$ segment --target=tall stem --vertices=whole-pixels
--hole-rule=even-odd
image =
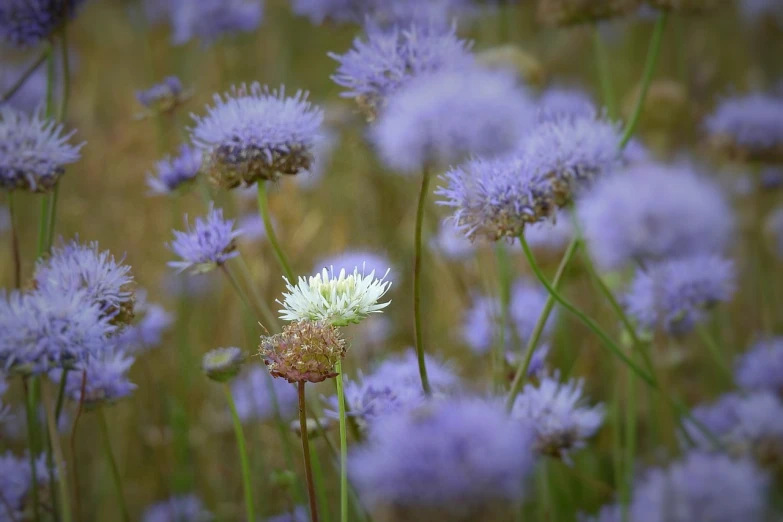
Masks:
[[[324,507],[322,513],[324,522],[330,522],[330,518],[328,506],[328,494],[324,483],[323,468],[322,468],[318,454],[314,446],[311,446],[310,450],[313,470],[315,477],[315,486],[319,504]]]
[[[634,107],[631,117],[627,124],[622,137],[620,145],[621,149],[625,147],[630,140],[638,123],[643,107],[652,79],[657,61],[660,51],[662,39],[668,17],[668,10],[662,10],[655,25],[653,32],[646,59],[639,96]]]
[[[348,522],[348,490],[347,467],[347,436],[346,413],[344,387],[342,365],[342,361],[338,361],[335,368],[337,374],[336,378],[336,382],[338,398],[339,423],[340,443],[340,518],[341,522]]]
[[[310,448],[309,447],[309,438],[307,426],[305,386],[305,381],[298,381],[298,396],[299,416],[302,446],[310,510],[311,522],[318,522],[318,512],[314,481],[312,469]]]
[[[111,441],[105,414],[103,407],[99,407],[97,413],[98,419],[105,450],[106,456],[109,462],[113,480],[117,491],[119,506],[123,522],[129,522],[131,520],[125,499],[121,475],[111,447]]]
[[[617,112],[616,99],[614,91],[606,48],[601,33],[600,28],[598,24],[594,24],[593,31],[593,47],[602,95],[603,102],[606,107],[609,118],[613,120],[617,117]]]
[[[49,52],[49,48],[46,48],[39,56],[20,76],[17,80],[0,98],[0,104],[4,103],[14,96],[18,90],[22,87],[34,72],[46,61]]]
[[[27,382],[25,377],[24,385],[25,395],[25,406],[27,426],[28,446],[31,471],[31,486],[30,490],[33,509],[34,521],[40,522],[40,509],[38,495],[39,485],[36,468],[36,457],[37,447],[35,429],[37,424],[34,409],[34,399],[32,391],[32,386],[28,386]]]
[[[625,472],[623,478],[623,484],[620,491],[621,501],[621,516],[622,522],[629,522],[629,508],[631,500],[632,483],[634,475],[634,461],[635,457],[637,440],[636,381],[634,373],[626,368],[627,383],[626,398],[625,439]]]
[[[17,218],[13,191],[8,191],[8,199],[11,230],[11,249],[14,272],[14,288],[20,288],[21,284],[21,259],[19,243]]]
[[[72,425],[70,439],[70,448],[72,460],[75,464],[76,458],[76,440],[77,428],[83,412],[84,398],[86,391],[86,371],[83,371],[81,380],[80,397],[77,412]],[[82,519],[82,514],[78,466],[72,466],[74,483],[74,489],[76,504],[76,514],[79,519]]]
[[[511,270],[507,252],[505,246],[502,242],[497,242],[495,250],[498,268],[500,304],[499,331],[497,342],[493,354],[493,379],[498,392],[502,393],[503,389],[505,358],[505,352],[507,343],[506,334],[509,324],[509,312],[511,297]]]
[[[700,324],[696,326],[697,334],[708,349],[717,366],[728,383],[732,383],[734,379],[733,374],[728,364],[727,364],[719,347],[710,333],[704,325]]]
[[[549,293],[544,307],[537,321],[532,334],[527,344],[524,357],[520,363],[515,374],[508,397],[506,405],[507,411],[511,411],[517,396],[521,390],[531,362],[534,351],[543,332],[548,319],[556,301],[555,297]],[[558,267],[552,284],[555,289],[558,289],[562,281],[566,268],[571,261],[579,245],[578,239],[574,237],[568,246]]]
[[[71,522],[72,518],[70,502],[70,493],[68,483],[68,475],[65,465],[65,461],[60,441],[55,414],[51,400],[50,394],[44,389],[43,398],[44,409],[46,413],[49,438],[57,468],[57,480],[59,491],[57,498],[59,501],[59,509],[63,522]],[[50,470],[49,481],[55,481],[55,477]]]
[[[287,258],[279,243],[272,224],[269,211],[267,190],[265,181],[260,180],[257,182],[258,198],[257,197],[259,211],[263,221],[267,237],[272,247],[279,264],[283,270],[284,274],[291,284],[296,284],[295,276]]]
[[[232,418],[238,450],[242,475],[244,496],[247,518],[250,522],[255,520],[253,494],[249,460],[247,455],[246,444],[242,426],[235,405],[230,386],[225,383],[224,390]]]
[[[430,182],[430,174],[429,167],[424,167],[422,174],[422,179],[418,202],[415,227],[414,246],[413,300],[415,343],[420,376],[424,393],[429,396],[432,392],[428,379],[426,366],[421,315],[421,283],[422,255],[422,232],[425,204]]]

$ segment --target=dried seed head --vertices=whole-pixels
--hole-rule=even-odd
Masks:
[[[281,334],[261,338],[260,353],[273,377],[281,377],[291,382],[320,382],[337,375],[334,370],[335,366],[345,355],[345,341],[337,328],[322,322],[298,321],[286,326]]]

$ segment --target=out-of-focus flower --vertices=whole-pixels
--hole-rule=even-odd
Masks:
[[[200,171],[202,162],[202,155],[201,151],[187,145],[181,145],[178,156],[168,156],[156,163],[156,171],[157,177],[150,173],[147,176],[147,184],[152,194],[169,194],[178,193],[182,191],[193,182]]]
[[[206,509],[202,501],[193,494],[186,495],[176,496],[164,501],[153,504],[146,509],[142,518],[143,522],[211,522],[215,517]]]
[[[321,259],[314,264],[314,271],[317,273],[325,269],[329,270],[333,274],[344,270],[348,274],[352,274],[357,268],[362,275],[373,273],[378,275],[385,274],[384,279],[391,282],[395,282],[397,274],[395,270],[393,270],[391,261],[383,254],[369,250],[357,249],[355,250],[351,249]]]
[[[742,15],[749,23],[756,23],[768,19],[779,25],[783,25],[783,4],[775,0],[740,0],[737,4]]]
[[[137,91],[136,96],[137,101],[147,109],[148,113],[142,114],[140,117],[152,116],[163,113],[169,112],[182,104],[191,96],[191,92],[185,89],[177,76],[168,76],[160,83],[156,84],[145,90]]]
[[[17,520],[23,520],[25,508],[29,506],[31,489],[33,487],[31,466],[29,457],[17,457],[8,450],[6,454],[0,455],[0,496],[2,496],[2,514],[0,520],[11,522]],[[37,485],[41,487],[49,482],[50,476],[43,456],[35,460]]]
[[[8,422],[13,418],[10,407],[8,405],[4,405],[2,401],[2,397],[8,389],[8,385],[6,381],[4,376],[0,373],[0,426]]]
[[[47,38],[56,30],[73,18],[85,0],[4,0],[0,6],[0,39],[4,40],[11,45],[18,47],[27,47],[32,46]]]
[[[474,66],[445,69],[413,78],[388,99],[388,105],[372,130],[372,138],[384,163],[394,170],[407,173],[420,171],[424,168],[452,164],[472,154],[490,156],[505,153],[514,148],[535,117],[535,111],[526,93],[517,87],[512,76],[501,72],[490,72]]]
[[[222,265],[230,259],[240,254],[236,249],[236,238],[242,234],[242,230],[234,230],[234,220],[224,220],[222,209],[216,209],[211,205],[206,219],[196,217],[195,224],[191,229],[186,216],[186,232],[173,231],[175,238],[173,242],[169,244],[169,248],[183,260],[179,261],[172,261],[167,264],[182,271],[189,269],[196,273],[209,271]]]
[[[134,362],[134,358],[127,355],[121,350],[108,350],[96,356],[90,357],[74,365],[66,375],[65,392],[69,399],[90,408],[112,404],[131,395],[137,386],[129,381],[127,374]],[[55,383],[59,383],[62,378],[62,369],[55,369],[50,372],[49,377]],[[84,395],[82,398],[82,384],[84,384]]]
[[[265,519],[266,522],[308,522],[310,519],[309,512],[306,507],[301,506],[297,506],[293,512],[279,514]]]
[[[527,226],[524,231],[525,239],[531,248],[552,251],[558,251],[564,249],[571,240],[573,236],[573,232],[572,219],[568,212],[562,211],[555,215],[554,220],[540,222]]]
[[[282,319],[289,321],[321,321],[331,325],[342,326],[352,323],[357,323],[370,314],[381,312],[390,302],[378,303],[390,288],[391,282],[385,280],[386,274],[378,280],[373,271],[365,275],[356,268],[346,276],[346,271],[342,270],[336,275],[334,270],[328,270],[324,268],[322,272],[308,278],[300,277],[296,286],[286,279],[287,291],[282,302],[278,301],[283,307],[280,311]]]
[[[204,298],[214,293],[218,285],[219,280],[203,273],[185,274],[178,272],[167,272],[163,278],[162,285],[168,295],[181,299],[187,298],[194,299]]]
[[[540,122],[553,121],[557,121],[564,118],[591,118],[595,117],[596,109],[593,101],[588,94],[581,90],[577,89],[552,87],[544,91],[537,101],[538,109],[538,117]]]
[[[297,404],[297,394],[295,388],[286,382],[271,378],[265,368],[258,365],[254,365],[249,369],[245,371],[232,381],[231,388],[239,418],[244,422],[257,421],[262,422],[274,418],[276,414],[274,401],[276,400],[282,418],[287,419],[295,415]]]
[[[277,180],[280,174],[296,175],[312,167],[315,146],[320,138],[319,130],[323,119],[323,112],[307,100],[307,93],[298,90],[293,97],[286,97],[283,86],[279,91],[272,91],[255,83],[249,86],[243,85],[233,88],[222,96],[214,95],[214,106],[208,107],[208,114],[203,117],[194,116],[195,126],[190,130],[194,144],[203,150],[205,157],[204,169],[217,186],[229,189],[254,183],[260,180]]]
[[[717,185],[685,168],[643,164],[601,181],[579,201],[578,212],[585,238],[595,261],[602,269],[618,269],[633,261],[647,262],[702,253],[722,252],[731,241],[734,223],[732,209]]]
[[[0,106],[0,188],[6,190],[25,190],[31,192],[43,193],[51,190],[63,174],[66,165],[76,162],[80,157],[80,150],[83,144],[73,145],[68,142],[75,132],[65,133],[62,125],[50,120],[44,119],[40,110],[30,116],[6,106]]]
[[[704,122],[704,126],[713,146],[726,153],[733,158],[748,161],[762,161],[779,162],[783,161],[783,112],[783,98],[760,93],[754,93],[749,95],[726,98],[719,103],[713,112]]]
[[[47,85],[47,73],[45,67],[40,67],[33,72],[11,97],[0,105],[7,105],[18,111],[28,114],[33,114],[38,109],[45,98]],[[0,69],[0,92],[7,93],[26,72],[32,63],[29,59],[19,63],[3,60]],[[58,93],[60,89],[61,74],[56,79],[54,96],[55,101],[59,102]]]
[[[432,248],[442,253],[446,258],[454,260],[461,260],[469,258],[476,252],[476,245],[465,236],[454,224],[453,220],[446,219],[442,221],[437,235],[432,239],[431,244]]]
[[[345,355],[345,341],[336,327],[326,323],[303,320],[291,323],[284,327],[283,333],[261,338],[260,353],[272,376],[283,378],[290,382],[320,382],[336,376],[335,366]]]
[[[744,389],[754,391],[766,391],[776,394],[783,399],[783,338],[777,337],[758,342],[739,358],[736,365],[735,376],[738,385]]]
[[[117,344],[123,348],[126,352],[133,354],[139,354],[161,345],[164,332],[174,323],[174,317],[161,306],[156,304],[146,304],[137,311],[141,318],[137,323],[126,327],[120,333],[117,338]]]
[[[539,0],[537,16],[540,21],[548,25],[563,26],[584,23],[593,23],[600,20],[631,14],[639,6],[640,0]]]
[[[240,349],[236,347],[228,347],[214,349],[208,352],[203,356],[202,363],[202,370],[208,378],[217,382],[226,382],[234,378],[240,371],[245,359],[244,355]]]
[[[396,0],[392,2],[385,0],[293,0],[292,5],[295,14],[306,16],[315,24],[321,24],[327,21],[335,23],[361,23],[367,20],[386,26],[416,23],[428,23],[446,26],[458,16],[470,14],[475,7],[470,0],[429,0],[425,2],[418,0]]]
[[[173,30],[172,39],[173,44],[181,45],[197,38],[204,44],[211,44],[220,37],[234,33],[255,31],[261,23],[263,18],[263,0],[175,0],[171,5],[169,13]]]

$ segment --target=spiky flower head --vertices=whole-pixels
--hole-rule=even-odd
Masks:
[[[272,379],[265,367],[258,365],[252,365],[233,380],[231,386],[238,416],[244,422],[258,421],[263,422],[274,418],[278,413],[284,419],[288,419],[295,415],[297,404],[297,394],[295,388],[282,380]]]
[[[190,91],[185,89],[177,76],[168,76],[161,82],[152,86],[145,90],[137,91],[135,94],[137,101],[149,111],[141,117],[152,116],[164,113],[168,113],[185,102],[191,95]]]
[[[182,145],[179,150],[179,154],[175,156],[167,156],[156,164],[156,171],[157,177],[150,172],[147,176],[147,184],[153,194],[175,194],[183,191],[192,184],[200,171],[202,163],[202,151],[187,145]]]
[[[112,404],[131,395],[137,386],[129,380],[128,373],[135,360],[121,350],[113,350],[109,349],[94,357],[89,357],[83,361],[76,363],[66,376],[65,391],[69,399],[89,409]],[[62,378],[62,369],[54,369],[49,375],[52,382],[59,383]]]
[[[641,0],[539,0],[538,4],[537,17],[542,23],[555,26],[565,26],[584,23],[589,23],[630,14],[639,6]]]
[[[263,19],[263,0],[178,0],[171,4],[169,14],[173,31],[172,42],[178,45],[184,44],[194,39],[198,39],[204,44],[210,44],[219,38],[237,32],[251,32],[257,29]]]
[[[366,27],[367,40],[354,39],[354,48],[342,55],[329,53],[330,57],[340,63],[336,74],[331,77],[335,83],[347,89],[341,96],[355,99],[370,121],[385,107],[386,99],[413,78],[421,74],[435,71],[452,65],[470,61],[471,43],[458,38],[454,27],[448,30],[414,24],[405,28],[396,27],[383,29],[372,23]]]
[[[396,171],[409,173],[418,172],[424,168],[456,163],[472,154],[490,156],[501,154],[513,149],[532,123],[535,112],[527,94],[518,88],[511,74],[483,70],[476,66],[447,68],[413,78],[388,99],[388,105],[372,129],[372,138],[384,163]]]
[[[736,287],[736,275],[734,265],[731,261],[716,255],[697,255],[689,257],[658,262],[638,271],[624,300],[628,312],[644,330],[653,331],[660,326],[669,334],[680,335],[690,332],[696,325],[704,320],[708,311],[719,303],[732,300]]]
[[[78,9],[86,0],[4,0],[0,5],[0,38],[12,45],[18,47],[28,47],[48,38],[52,33],[75,16]]]
[[[391,282],[385,280],[388,271],[379,279],[375,277],[375,270],[366,275],[357,268],[347,274],[343,268],[337,275],[333,268],[328,271],[325,267],[322,272],[308,278],[300,277],[296,286],[285,278],[288,293],[284,293],[284,301],[276,301],[284,307],[280,311],[282,319],[289,321],[315,321],[337,326],[343,326],[353,323],[357,323],[371,314],[381,312],[390,302],[378,303],[390,288]]]
[[[40,193],[48,192],[52,189],[63,174],[66,166],[79,160],[82,144],[72,145],[69,141],[75,132],[65,133],[62,125],[44,118],[40,110],[28,115],[6,106],[0,106],[0,188],[8,191],[19,190]]]
[[[234,230],[234,221],[224,219],[222,210],[211,206],[206,218],[196,218],[194,226],[190,226],[186,217],[186,231],[173,231],[175,238],[168,246],[177,255],[182,258],[182,261],[172,261],[167,264],[181,271],[189,269],[195,273],[206,272],[221,266],[230,259],[240,254],[236,249],[236,238],[242,234],[242,230]]]
[[[206,508],[201,500],[193,494],[172,497],[166,500],[153,504],[146,509],[142,518],[143,522],[210,522],[214,520],[214,516]]]
[[[759,93],[727,98],[721,101],[703,124],[713,146],[733,158],[751,162],[756,161],[778,163],[783,161],[783,99],[770,95]]]
[[[272,376],[283,378],[291,382],[320,382],[336,376],[335,365],[345,356],[345,341],[336,327],[327,323],[302,320],[287,324],[281,334],[261,338],[260,352]]]
[[[775,337],[757,342],[744,354],[737,360],[735,375],[737,384],[746,390],[759,391],[767,391],[777,395],[783,400],[783,338]]]
[[[240,349],[236,347],[228,347],[214,349],[208,352],[203,356],[202,363],[202,370],[208,378],[217,382],[226,382],[234,378],[240,371],[245,359],[244,355]]]
[[[291,97],[285,97],[285,87],[272,91],[256,82],[248,87],[244,84],[233,88],[222,96],[214,95],[214,106],[208,107],[206,116],[200,117],[194,115],[195,125],[191,130],[192,141],[205,153],[205,169],[216,186],[227,189],[250,185],[260,180],[277,180],[281,174],[294,175],[309,169],[313,162],[314,147],[320,138],[319,131],[323,118],[323,112],[310,103],[306,92],[298,91]]]
[[[543,377],[537,385],[527,384],[514,403],[512,417],[522,421],[533,428],[536,434],[535,448],[538,453],[568,460],[571,452],[586,446],[586,440],[594,435],[603,424],[605,413],[603,405],[587,406],[583,390],[583,381],[574,379],[561,383],[559,373]]]
[[[50,258],[38,262],[34,275],[34,287],[39,288],[46,288],[53,293],[59,292],[68,293],[83,290],[89,299],[98,305],[101,311],[113,324],[120,325],[129,324],[134,316],[134,281],[130,272],[131,267],[115,260],[109,251],[101,251],[97,242],[82,244],[76,239],[53,248]]]

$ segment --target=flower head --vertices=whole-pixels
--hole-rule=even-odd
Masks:
[[[29,506],[31,501],[29,497],[33,486],[31,465],[28,457],[17,457],[9,451],[0,456],[0,494],[2,498],[3,512],[3,521],[23,520],[25,508]],[[43,456],[36,460],[36,476],[37,484],[39,488],[49,481],[50,476]]]
[[[776,162],[783,159],[783,99],[769,95],[756,93],[748,95],[723,99],[703,124],[714,146],[734,157],[750,161],[769,161]]]
[[[341,326],[359,322],[370,314],[381,312],[390,302],[378,303],[390,288],[391,282],[385,281],[386,274],[377,280],[374,270],[366,276],[355,267],[352,274],[342,270],[336,275],[334,269],[328,270],[324,268],[322,272],[308,278],[300,277],[296,286],[285,278],[288,291],[284,296],[283,302],[278,301],[283,307],[280,318],[289,321],[322,321],[332,325]]]
[[[32,46],[47,38],[58,28],[76,15],[77,10],[86,0],[4,0],[0,6],[0,38],[12,45],[18,47],[25,47]]]
[[[336,376],[335,365],[345,356],[345,341],[336,327],[325,323],[304,320],[294,322],[284,327],[282,334],[261,338],[260,352],[272,376],[284,378],[290,382],[320,382]]]
[[[191,228],[186,219],[186,232],[174,231],[175,240],[168,246],[175,254],[182,258],[182,261],[172,261],[167,264],[182,271],[189,269],[196,273],[209,271],[223,264],[230,259],[240,254],[236,249],[236,238],[241,235],[242,231],[233,229],[234,220],[224,220],[222,209],[216,209],[211,206],[206,219],[196,218],[195,225]]]
[[[148,173],[147,184],[153,194],[170,194],[178,192],[193,182],[200,171],[202,162],[202,155],[201,151],[187,145],[182,145],[178,155],[173,157],[167,156],[156,164],[157,177]]]
[[[254,365],[232,380],[231,387],[238,415],[243,422],[258,421],[262,422],[274,418],[276,414],[275,400],[282,416],[286,420],[295,414],[297,405],[297,395],[295,387],[281,380],[271,378],[265,367]]]
[[[738,385],[744,389],[755,391],[768,391],[783,398],[783,338],[776,337],[758,342],[749,350],[738,359],[735,371],[735,377]]]
[[[215,106],[208,108],[208,114],[203,117],[193,116],[196,124],[191,130],[193,143],[205,153],[205,170],[217,186],[225,188],[234,188],[241,185],[249,185],[259,180],[277,180],[280,174],[294,175],[309,169],[313,162],[313,149],[320,138],[319,131],[323,117],[322,111],[312,105],[307,99],[308,94],[299,90],[293,97],[286,97],[284,88],[274,92],[254,82],[249,88],[245,85],[234,87],[222,97],[214,95]]]
[[[263,0],[178,0],[172,3],[169,14],[173,30],[172,40],[174,44],[180,45],[197,38],[205,44],[210,44],[222,36],[237,32],[251,32],[257,29],[263,19]]]
[[[234,378],[240,371],[245,358],[241,350],[236,347],[227,347],[214,349],[208,352],[203,356],[202,363],[202,369],[208,378],[218,382],[225,382]]]
[[[50,191],[64,173],[65,165],[76,162],[80,157],[79,152],[83,144],[73,145],[68,142],[75,132],[65,133],[62,125],[43,118],[40,111],[27,115],[5,106],[0,106],[0,188],[7,190],[22,190],[41,193]]]
[[[639,5],[638,0],[541,0],[538,4],[537,16],[540,21],[548,25],[564,26],[583,23],[594,22],[601,20],[631,14]]]
[[[174,323],[174,317],[160,305],[156,304],[149,304],[145,303],[141,310],[135,310],[142,316],[138,322],[123,329],[118,336],[118,345],[122,347],[128,353],[138,354],[147,351],[160,345],[162,341],[163,334]]]
[[[72,401],[83,404],[87,409],[112,404],[131,395],[137,386],[129,381],[127,374],[136,359],[127,355],[121,350],[108,350],[94,357],[90,357],[76,364],[66,376],[65,390],[66,394]],[[63,369],[54,369],[49,375],[51,380],[56,383],[60,383]],[[84,395],[82,398],[82,384],[84,384]]]
[[[653,332],[659,325],[669,334],[683,334],[692,330],[696,324],[704,320],[706,312],[718,303],[730,301],[735,291],[735,270],[732,262],[719,256],[709,255],[697,255],[690,257],[663,261],[648,265],[646,269],[638,271],[624,300],[628,312],[642,328]]]
[[[527,95],[516,86],[512,76],[502,72],[492,72],[471,66],[447,68],[433,73],[422,74],[412,79],[388,99],[388,104],[372,130],[372,137],[382,159],[392,169],[403,172],[419,171],[427,166],[446,165],[457,162],[472,154],[488,156],[504,153],[512,149],[532,122],[535,112]]]
[[[215,517],[205,508],[202,501],[192,493],[188,495],[176,496],[164,501],[151,505],[146,509],[142,518],[143,522],[211,522]]]
[[[152,115],[169,112],[186,101],[190,96],[190,92],[185,89],[177,76],[168,76],[160,83],[154,85],[145,90],[137,91],[136,96],[137,101],[147,109]]]

